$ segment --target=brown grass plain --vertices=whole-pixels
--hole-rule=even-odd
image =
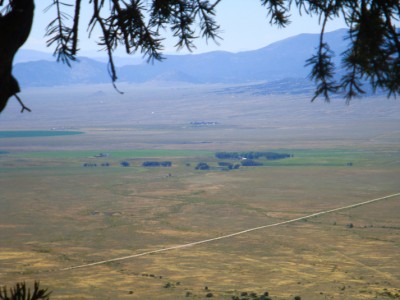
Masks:
[[[279,222],[400,192],[400,102],[377,97],[357,100],[347,106],[340,99],[330,103],[310,103],[306,96],[264,96],[220,94],[221,86],[183,86],[175,87],[122,86],[128,96],[122,100],[104,86],[29,90],[25,96],[35,100],[34,113],[21,115],[12,112],[11,105],[2,117],[2,130],[80,130],[83,135],[56,137],[0,138],[0,150],[9,152],[0,155],[0,285],[11,286],[14,282],[40,280],[42,285],[53,291],[51,299],[204,299],[209,292],[216,299],[229,299],[244,292],[261,294],[268,290],[272,299],[283,300],[299,295],[304,299],[400,299],[400,202],[398,197],[285,225],[258,230],[243,235],[190,247],[72,270],[61,269],[207,239],[259,226]],[[227,171],[217,169],[216,151],[271,151],[293,153],[294,158],[273,162],[266,162],[266,166]],[[146,160],[171,160],[172,168],[142,168],[141,163]],[[83,162],[111,162],[111,167],[83,168]],[[191,127],[190,121],[218,121],[216,126]],[[201,160],[216,168],[208,171],[198,171],[193,168]],[[110,152],[108,158],[93,158],[99,152]],[[118,166],[121,160],[130,161],[128,169]],[[64,100],[70,104],[70,110],[59,104]]]

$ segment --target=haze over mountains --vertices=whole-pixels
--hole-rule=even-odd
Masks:
[[[314,54],[319,41],[319,34],[302,34],[269,45],[258,50],[235,53],[218,51],[194,55],[167,55],[166,60],[152,64],[137,64],[137,60],[132,60],[132,65],[126,65],[126,60],[118,60],[118,81],[135,83],[154,82],[182,82],[195,84],[199,83],[206,84],[222,83],[229,84],[277,82],[294,81],[304,81],[310,71],[309,67],[305,67],[305,61]],[[79,63],[72,63],[72,69],[61,63],[57,63],[50,54],[28,50],[21,50],[16,59],[17,63],[14,67],[14,73],[22,87],[36,87],[81,84],[93,84],[110,82],[106,63],[86,57],[79,57]],[[335,59],[336,65],[340,66],[340,55],[346,48],[348,42],[344,40],[346,33],[345,28],[326,34],[325,38],[336,55]]]

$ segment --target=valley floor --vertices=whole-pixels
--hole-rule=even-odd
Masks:
[[[10,105],[1,121],[0,150],[0,284],[10,286],[21,280],[31,284],[36,280],[53,291],[50,299],[200,299],[212,296],[216,299],[246,298],[244,293],[261,295],[268,291],[273,300],[293,299],[297,294],[304,299],[400,299],[400,196],[360,206],[192,246],[75,269],[69,268],[218,237],[248,229],[286,221],[400,192],[400,103],[385,99],[369,98],[346,105],[342,102],[310,104],[306,96],[259,96],[216,93],[224,87],[181,87],[166,93],[167,88],[125,87],[128,97],[122,100],[103,85],[72,91],[62,88],[52,90],[32,89],[28,95],[36,105],[32,114],[14,114]],[[219,151],[267,151],[290,153],[292,157],[272,161],[261,158],[262,166],[226,170],[218,164],[223,161],[214,155]],[[172,167],[143,167],[145,161],[170,161]],[[53,99],[64,98],[72,103],[68,110]],[[195,170],[198,162],[208,163],[210,170]],[[57,135],[57,131],[81,133]]]

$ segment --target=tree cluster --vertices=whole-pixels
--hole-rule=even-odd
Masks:
[[[235,160],[244,159],[257,159],[264,158],[268,160],[275,160],[288,158],[292,156],[293,155],[285,153],[265,152],[217,152],[215,155],[216,158],[221,159],[231,159]]]
[[[241,162],[242,166],[263,166],[263,163],[250,159],[245,159],[247,160],[244,160]]]
[[[146,161],[142,163],[143,168],[144,167],[170,167],[172,166],[172,162],[170,161],[164,161],[160,162],[156,161]]]
[[[95,163],[85,163],[84,162],[83,167],[96,167],[99,166]],[[110,163],[106,162],[105,163],[101,163],[100,166],[103,167],[110,167],[111,165]]]
[[[210,168],[210,167],[207,163],[203,162],[201,162],[197,164],[195,168],[197,170],[209,170]]]

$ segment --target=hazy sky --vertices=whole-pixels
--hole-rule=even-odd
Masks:
[[[216,50],[221,50],[233,52],[237,52],[262,48],[271,43],[292,36],[302,33],[320,33],[320,27],[318,23],[318,18],[311,18],[307,15],[300,16],[294,11],[292,17],[292,23],[286,28],[278,28],[269,24],[267,17],[266,9],[262,7],[259,0],[224,0],[218,5],[217,14],[217,20],[221,27],[221,35],[224,39],[220,41],[220,47],[211,41],[207,45],[204,41],[200,40],[196,43],[197,48],[194,53],[206,52]],[[36,2],[36,10],[34,22],[31,35],[24,47],[27,49],[32,49],[49,52],[53,52],[54,48],[46,48],[46,38],[44,38],[45,28],[49,22],[55,16],[54,9],[44,13],[43,11],[53,0],[41,0]],[[82,15],[82,23],[84,23],[86,17],[86,23],[80,32],[80,44],[81,54],[88,55],[104,55],[98,52],[98,48],[95,42],[98,38],[94,35],[91,42],[87,38],[86,25],[90,12],[87,8],[83,8]],[[177,53],[173,46],[177,41],[170,38],[168,38],[165,43],[165,53],[170,54]],[[336,21],[329,24],[328,31],[334,30],[345,27],[344,21]],[[178,53],[188,53],[183,50]],[[70,0],[65,2],[75,2]]]

